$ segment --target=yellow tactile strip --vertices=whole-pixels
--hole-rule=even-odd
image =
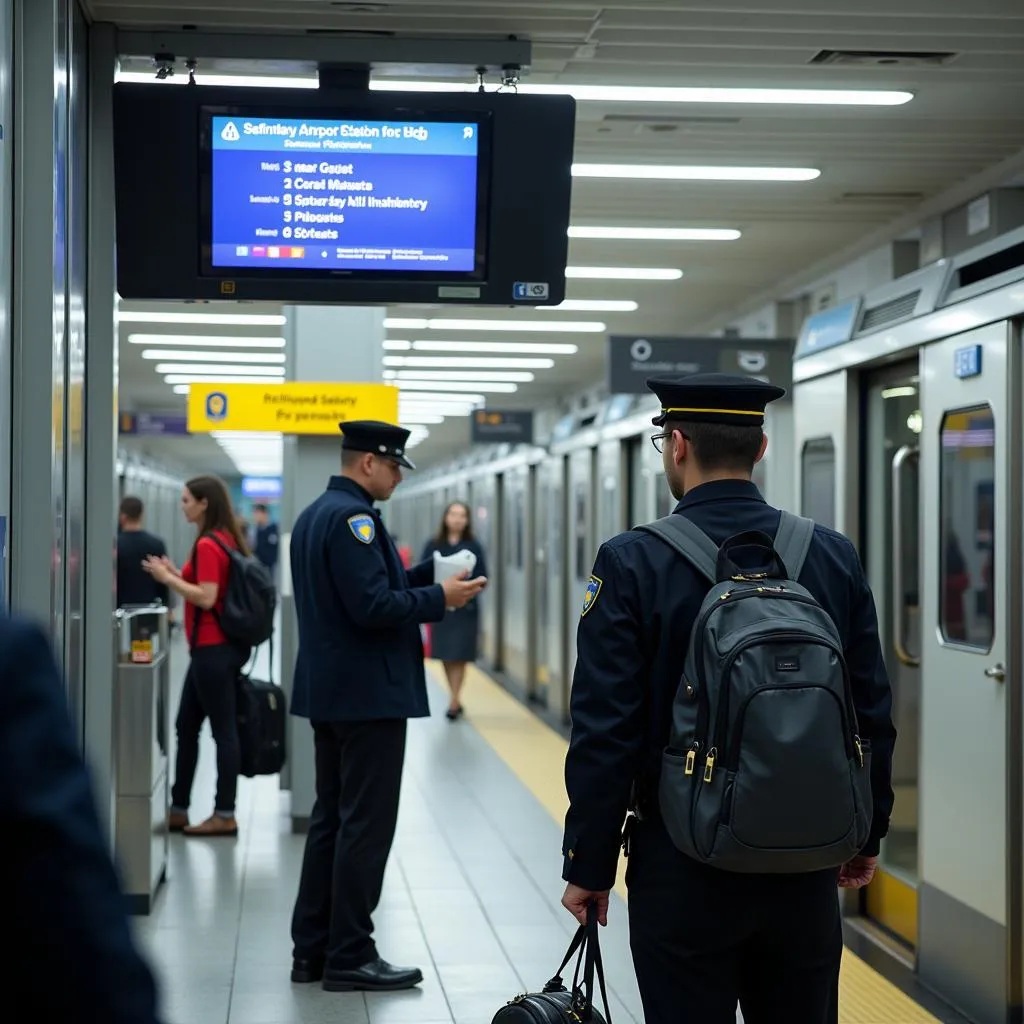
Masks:
[[[491,679],[473,666],[469,666],[465,699],[468,720],[558,823],[563,822],[567,804],[563,776],[563,765],[567,745],[564,739]],[[938,1020],[926,1012],[848,949],[844,954],[840,987],[840,1024],[941,1024]],[[439,663],[427,662],[431,672],[440,683],[444,679]],[[625,899],[624,871],[620,870],[616,891]]]

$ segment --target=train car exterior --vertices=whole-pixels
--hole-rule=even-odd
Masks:
[[[895,812],[876,881],[851,901],[849,926],[913,966],[922,982],[979,1024],[1020,1020],[1022,1001],[1022,676],[1021,643],[1024,462],[1022,324],[1024,320],[1024,232],[1020,231],[921,270],[838,309],[810,318],[798,343],[794,368],[796,479],[794,501],[800,511],[847,533],[857,545],[877,604],[882,642],[894,690],[894,715],[899,735],[894,762]]]

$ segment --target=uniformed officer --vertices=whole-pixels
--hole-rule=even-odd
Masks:
[[[632,809],[625,833],[631,946],[647,1024],[733,1024],[738,1002],[748,1024],[782,1021],[821,1024],[837,1020],[837,989],[842,940],[836,885],[859,887],[870,881],[893,804],[891,691],[880,647],[874,603],[855,549],[847,538],[817,525],[800,581],[831,615],[843,639],[861,735],[872,741],[873,825],[862,854],[839,870],[793,875],[744,875],[713,868],[679,853],[659,819],[657,795],[661,756],[669,740],[672,705],[683,670],[690,631],[709,585],[692,566],[657,537],[637,531],[621,534],[601,546],[584,600],[571,702],[572,734],[565,771],[570,804],[564,838],[565,907],[583,922],[588,904],[597,902],[601,922],[606,924],[609,892],[614,884],[624,817]],[[751,480],[753,468],[765,453],[764,408],[786,392],[752,378],[702,373],[677,380],[649,380],[662,405],[654,437],[677,508],[717,543],[747,530],[776,534],[780,512],[766,503]]]
[[[294,982],[322,981],[328,991],[404,989],[423,981],[420,969],[394,967],[379,957],[372,936],[372,914],[378,904],[396,824],[408,719],[429,715],[419,623],[441,621],[447,607],[462,607],[483,589],[486,579],[450,579],[434,585],[432,562],[406,570],[373,502],[388,500],[402,479],[402,467],[414,469],[405,452],[409,431],[383,422],[363,421],[343,423],[342,472],[296,520],[289,549],[299,631],[299,649],[295,667],[292,712],[311,721],[315,745],[316,793],[292,925]]]

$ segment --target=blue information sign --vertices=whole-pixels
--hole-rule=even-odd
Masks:
[[[472,272],[476,268],[479,123],[309,120],[213,116],[212,121],[212,262],[215,267],[338,270]]]
[[[973,345],[955,350],[954,356],[954,372],[956,377],[960,379],[972,378],[980,375],[982,371],[982,345]]]
[[[797,343],[794,358],[798,359],[843,344],[851,339],[855,326],[860,307],[860,300],[858,299],[809,316],[806,321]]]

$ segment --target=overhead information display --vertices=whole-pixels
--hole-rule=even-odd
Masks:
[[[479,123],[307,120],[212,116],[211,261],[213,268],[446,273],[471,273],[478,269],[479,229]]]

